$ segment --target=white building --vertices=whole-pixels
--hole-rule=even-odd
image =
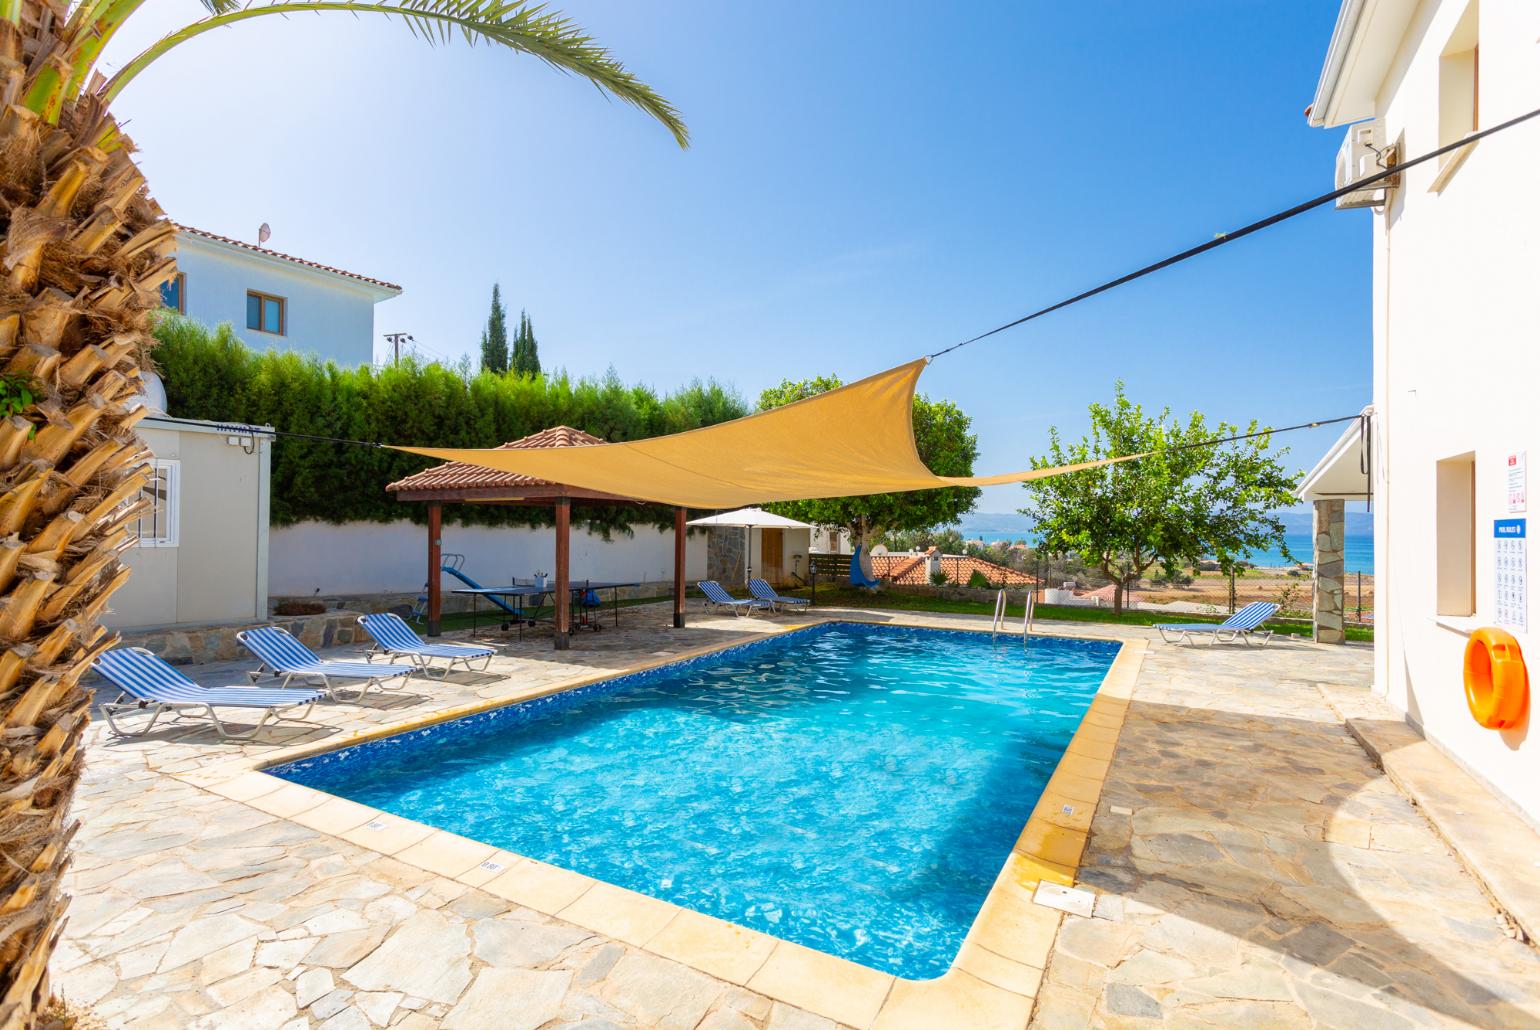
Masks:
[[[152,416],[141,421],[139,430],[153,454],[154,476],[144,491],[151,505],[137,525],[138,543],[124,558],[134,572],[113,597],[109,624],[118,629],[258,621],[267,616],[268,576],[270,437],[228,433],[212,425],[165,422]]]
[[[267,618],[269,589],[270,437],[227,432],[210,423],[192,425],[150,418],[140,426],[154,457],[155,476],[145,491],[152,509],[139,523],[139,546],[126,557],[134,573],[114,598],[108,621],[116,629],[136,629],[259,621]],[[209,325],[230,322],[250,347],[296,351],[350,367],[373,362],[374,306],[401,293],[399,286],[185,226],[178,226],[178,276],[162,289],[166,305]],[[149,405],[164,415],[164,395],[151,376]]]
[[[1530,731],[1530,717],[1505,730],[1485,729],[1469,713],[1462,685],[1462,656],[1471,631],[1492,625],[1513,634],[1531,663],[1540,661],[1535,606],[1527,592],[1529,563],[1495,535],[1527,518],[1526,454],[1540,455],[1540,332],[1536,309],[1536,276],[1540,266],[1540,193],[1533,186],[1540,161],[1540,119],[1535,119],[1402,173],[1399,183],[1383,191],[1372,215],[1374,359],[1372,488],[1375,502],[1376,688],[1434,743],[1533,821],[1540,824],[1540,738]],[[1344,0],[1309,119],[1314,126],[1335,127],[1372,120],[1373,135],[1403,161],[1540,106],[1540,2],[1509,0]],[[1352,495],[1360,448],[1354,427],[1304,484],[1319,497]]]
[[[310,355],[350,368],[373,363],[374,305],[400,295],[401,286],[187,226],[177,226],[177,277],[162,289],[166,305],[210,326],[229,321],[246,344],[257,350],[285,350]]]

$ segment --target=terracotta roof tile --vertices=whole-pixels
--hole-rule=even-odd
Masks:
[[[244,242],[236,239],[174,222],[178,234],[186,233],[290,262],[303,266],[340,275],[396,292],[402,292],[402,287],[396,284],[355,273],[339,268],[312,261]]]
[[[443,490],[448,489],[496,489],[554,485],[547,481],[523,475],[489,469],[463,462],[449,462],[425,470],[388,485],[387,491]],[[567,426],[557,426],[502,445],[497,449],[534,449],[589,446],[606,442],[595,436]]]
[[[952,582],[966,585],[974,571],[980,572],[991,584],[1007,586],[1028,586],[1037,584],[1035,577],[989,561],[969,556],[943,555],[940,566]],[[871,556],[874,574],[881,579],[898,585],[930,585],[927,563],[928,552],[924,554],[903,553]]]

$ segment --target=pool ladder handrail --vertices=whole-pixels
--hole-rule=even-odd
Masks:
[[[1007,593],[1005,589],[1000,589],[997,594],[991,632],[993,642],[998,634],[1006,625]],[[1030,634],[1035,611],[1035,592],[1030,590],[1026,594],[1021,634],[1024,645]]]

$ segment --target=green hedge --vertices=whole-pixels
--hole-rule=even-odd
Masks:
[[[687,430],[744,416],[749,408],[737,393],[713,381],[696,381],[662,398],[646,386],[625,386],[613,372],[602,379],[573,379],[564,374],[532,378],[483,372],[468,379],[461,371],[407,359],[383,369],[347,369],[289,353],[259,353],[247,348],[226,323],[213,330],[190,319],[170,315],[159,322],[154,357],[166,385],[169,412],[176,417],[264,424],[286,431],[359,440],[446,447],[491,447],[563,423],[611,441],[631,440]],[[425,518],[425,505],[396,502],[384,487],[435,462],[395,451],[279,438],[273,445],[271,522],[279,526],[311,519],[335,523]],[[485,524],[550,525],[549,509],[467,505],[446,506],[445,518]],[[664,509],[583,508],[576,516],[596,531],[627,530],[634,524],[672,526],[672,514]]]

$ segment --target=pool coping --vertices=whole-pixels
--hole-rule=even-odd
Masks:
[[[898,1030],[951,1024],[1020,1027],[1028,1020],[1063,915],[1032,900],[1040,882],[1072,886],[1149,641],[1110,633],[1040,633],[1034,635],[1117,642],[1121,645],[971,927],[949,971],[933,980],[910,980],[565,869],[279,778],[265,771],[306,758],[693,659],[818,625],[841,622],[986,633],[988,628],[914,618],[861,618],[857,612],[841,612],[828,618],[799,619],[750,638],[692,648],[631,665],[441,711],[175,775],[195,786],[674,961],[717,978],[854,1027]]]

